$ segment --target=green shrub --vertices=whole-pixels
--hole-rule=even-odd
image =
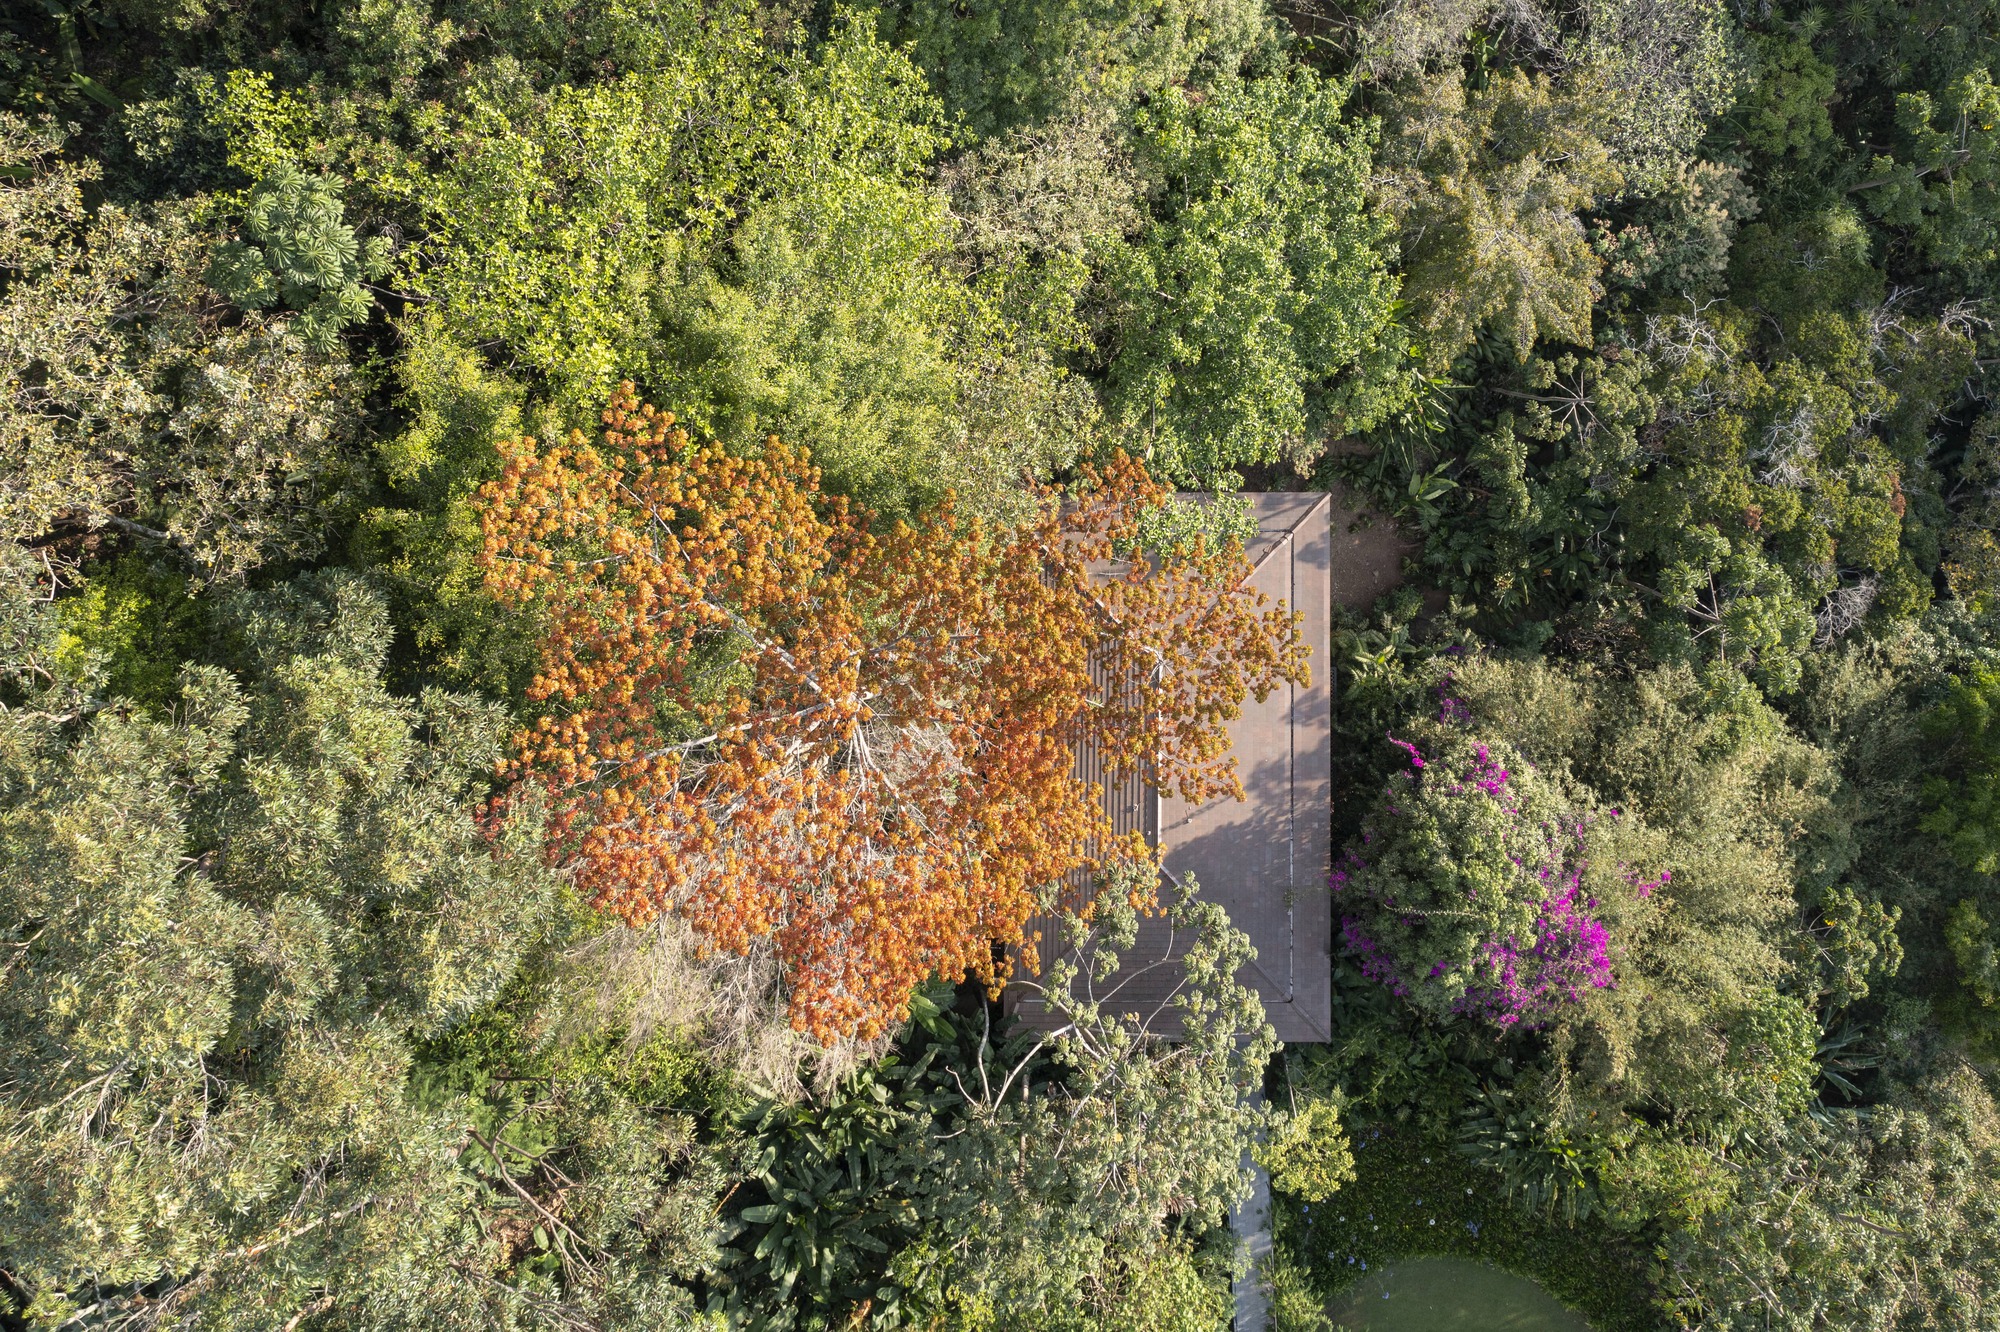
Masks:
[[[365,318],[372,303],[360,283],[384,277],[390,267],[386,242],[378,236],[361,241],[343,220],[343,208],[330,181],[309,176],[289,164],[279,164],[262,177],[253,188],[243,217],[242,236],[219,247],[209,263],[208,280],[220,293],[244,309],[261,310],[280,305],[299,312],[293,326],[307,346],[323,355],[334,352],[342,328]]]
[[[1353,1159],[1345,1129],[1341,1124],[1338,1099],[1310,1093],[1272,1132],[1267,1140],[1252,1150],[1254,1155],[1270,1174],[1273,1187],[1313,1204],[1331,1199],[1341,1186],[1354,1180]]]

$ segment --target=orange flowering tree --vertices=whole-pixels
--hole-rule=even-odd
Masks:
[[[1241,587],[1249,568],[1238,545],[1132,558],[1140,515],[1164,496],[1136,462],[1120,457],[1026,528],[998,533],[945,507],[882,534],[820,484],[806,458],[774,438],[754,460],[692,445],[670,415],[638,404],[627,384],[605,411],[602,443],[505,443],[503,474],[480,492],[485,579],[500,599],[544,617],[542,660],[529,692],[546,712],[517,736],[510,775],[545,785],[554,799],[549,851],[596,904],[636,924],[675,911],[719,948],[742,952],[767,941],[785,967],[793,1025],[822,1039],[878,1033],[903,1014],[911,988],[933,974],[999,982],[992,942],[1018,942],[1040,886],[1146,849],[1114,842],[1098,790],[1074,774],[1073,747],[1089,741],[1116,766],[1146,765],[1155,784],[1197,800],[1240,790],[1224,729],[1245,698],[1307,673],[1295,614]]]

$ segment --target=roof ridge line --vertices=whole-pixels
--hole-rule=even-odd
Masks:
[[[1254,577],[1264,566],[1322,506],[1330,503],[1330,492],[1261,492],[1266,493],[1301,494],[1315,494],[1319,497],[1298,519],[1295,523],[1277,536],[1272,545],[1252,566],[1244,581]]]

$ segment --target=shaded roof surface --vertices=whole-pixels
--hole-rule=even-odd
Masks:
[[[1233,923],[1248,934],[1258,955],[1240,975],[1260,996],[1280,1039],[1293,1043],[1329,1040],[1331,1026],[1330,973],[1331,907],[1325,884],[1329,861],[1331,690],[1328,650],[1331,544],[1326,493],[1250,493],[1260,533],[1245,551],[1254,568],[1248,585],[1305,613],[1301,630],[1312,651],[1313,680],[1304,688],[1285,684],[1261,703],[1250,697],[1229,730],[1246,799],[1223,797],[1196,808],[1155,790],[1136,774],[1108,783],[1093,752],[1078,754],[1078,775],[1098,784],[1118,832],[1141,831],[1161,852],[1167,874],[1177,882],[1196,881],[1201,898],[1222,904]],[[1169,998],[1180,968],[1155,965],[1183,949],[1188,940],[1171,941],[1164,921],[1145,919],[1117,977],[1116,1011],[1148,1014]],[[1008,998],[1023,1021],[1038,1025],[1044,1017],[1040,1000],[1016,991]],[[1028,927],[1044,937],[1044,961],[1058,933],[1054,920],[1036,919]]]

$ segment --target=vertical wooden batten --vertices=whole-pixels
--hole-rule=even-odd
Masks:
[[[1293,1043],[1326,1041],[1331,1035],[1331,905],[1325,882],[1330,861],[1331,720],[1332,674],[1329,659],[1331,502],[1322,492],[1248,493],[1260,534],[1245,549],[1252,568],[1247,585],[1303,613],[1302,633],[1311,650],[1312,680],[1306,687],[1283,685],[1262,702],[1250,697],[1228,729],[1246,799],[1220,798],[1195,807],[1157,790],[1139,772],[1109,778],[1095,752],[1079,751],[1077,775],[1100,788],[1113,826],[1121,835],[1138,830],[1158,850],[1171,881],[1198,881],[1202,898],[1221,904],[1234,924],[1249,935],[1258,955],[1240,975],[1259,994],[1280,1039]],[[1170,997],[1179,968],[1161,967],[1129,977],[1115,1008],[1147,1015]],[[1144,919],[1121,972],[1171,957],[1165,924]],[[1039,1000],[1014,988],[1007,998],[1022,1021],[1039,1026],[1046,1018]],[[1054,919],[1041,916],[1027,927],[1041,933],[1044,967],[1060,935]]]

